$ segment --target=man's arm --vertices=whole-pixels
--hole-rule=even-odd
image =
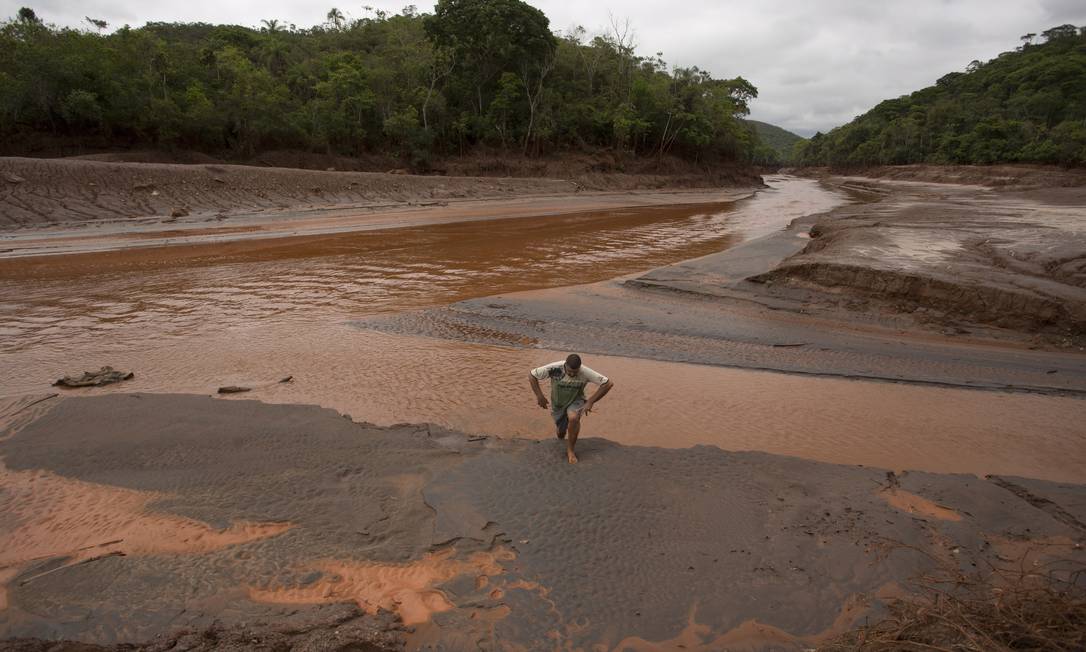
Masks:
[[[543,408],[548,408],[549,404],[540,387],[538,380],[533,373],[529,373],[530,381],[530,385],[537,399],[538,405]]]
[[[614,385],[611,380],[607,380],[604,384],[600,385],[596,391],[586,402],[584,410],[585,414],[589,413],[594,405],[596,403],[600,400],[611,390]]]

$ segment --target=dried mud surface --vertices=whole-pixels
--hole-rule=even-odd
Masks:
[[[444,205],[457,202],[547,196],[567,196],[584,191],[649,192],[682,188],[758,187],[761,179],[748,171],[727,169],[716,175],[693,178],[683,174],[615,174],[597,173],[572,179],[558,167],[491,169],[484,165],[458,171],[462,174],[477,172],[480,176],[421,176],[394,169],[393,173],[305,169],[207,163],[122,162],[113,157],[91,157],[63,159],[0,158],[0,231],[57,226],[99,226],[118,222],[129,227],[167,224],[176,229],[202,224],[206,229],[234,216],[271,215],[303,211],[310,214],[330,209],[362,211]],[[504,176],[494,175],[504,170],[511,174]]]
[[[1010,548],[1038,550],[1081,568],[1086,487],[1019,479],[888,472],[757,453],[733,453],[710,447],[671,450],[623,446],[594,437],[583,440],[581,465],[564,464],[558,442],[477,438],[425,425],[375,428],[324,409],[182,395],[118,394],[92,398],[30,398],[6,404],[5,434],[0,492],[7,606],[0,610],[0,634],[9,648],[37,651],[55,639],[119,649],[279,649],[613,649],[808,649],[881,609],[900,583],[940,562],[966,569],[998,561]],[[133,518],[159,547],[133,545],[126,534],[107,544],[118,553],[85,559],[87,534]],[[238,522],[290,524],[277,531],[226,543],[161,528],[163,523],[189,522],[222,533]],[[9,551],[13,541],[35,530],[50,532],[56,549],[30,560]],[[25,504],[12,493],[26,473],[79,491],[47,492]]]

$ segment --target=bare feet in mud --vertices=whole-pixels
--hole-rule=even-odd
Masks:
[[[570,464],[574,464],[578,463],[578,458],[572,450],[567,449],[567,459]]]

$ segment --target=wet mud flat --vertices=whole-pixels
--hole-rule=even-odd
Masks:
[[[964,571],[1021,560],[1027,551],[1058,561],[1054,572],[1070,572],[1086,564],[1086,486],[1032,480],[921,473],[889,474],[883,470],[702,446],[677,450],[624,446],[596,437],[583,440],[579,466],[564,463],[559,442],[477,437],[422,424],[375,428],[319,407],[222,400],[190,395],[118,394],[89,398],[28,397],[5,402],[0,481],[0,570],[5,584],[0,605],[0,637],[75,641],[106,646],[147,643],[151,649],[241,649],[286,644],[312,649],[722,649],[808,649],[880,612],[917,574],[941,565]]]
[[[788,227],[716,253],[606,282],[549,290],[505,294],[459,302],[443,308],[359,321],[361,327],[487,342],[526,341],[543,347],[786,372],[1046,393],[1086,394],[1086,276],[1086,214],[1077,198],[1086,199],[1086,186],[1002,193],[979,186],[834,178],[822,181],[851,194],[854,202],[796,219]]]

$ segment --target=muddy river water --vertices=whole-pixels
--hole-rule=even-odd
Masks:
[[[64,266],[0,264],[0,396],[44,392],[57,377],[109,365],[137,373],[134,380],[106,388],[70,391],[70,395],[143,391],[211,394],[222,385],[252,386],[252,392],[224,400],[254,399],[277,403],[315,403],[378,424],[430,422],[475,433],[534,438],[552,438],[548,415],[537,407],[526,383],[527,370],[566,354],[517,345],[490,346],[377,332],[358,326],[358,320],[371,315],[438,306],[468,298],[600,281],[715,252],[784,227],[793,219],[841,205],[849,199],[807,180],[774,176],[768,189],[744,201],[454,223],[206,247],[181,259],[157,248],[70,257]],[[585,436],[599,436],[630,444],[675,447],[709,444],[732,450],[760,450],[840,463],[948,472],[1013,474],[1086,483],[1086,458],[1079,428],[1086,420],[1086,403],[1083,399],[812,377],[604,356],[588,356],[586,363],[616,380],[616,389],[586,421]]]

